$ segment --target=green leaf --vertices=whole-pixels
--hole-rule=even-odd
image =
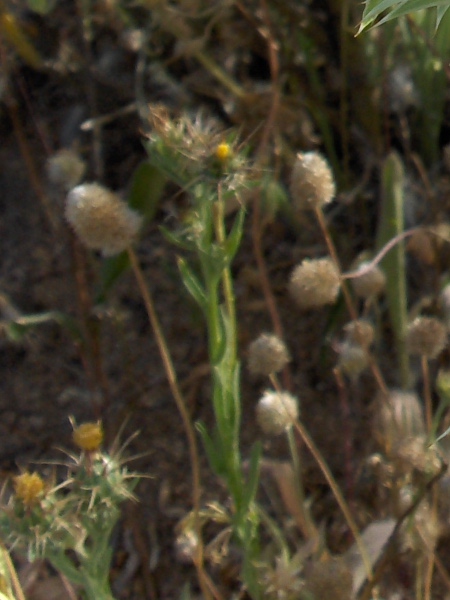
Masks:
[[[245,486],[243,500],[243,512],[247,512],[249,508],[255,499],[258,487],[260,471],[260,464],[262,452],[262,447],[261,442],[256,442],[252,448],[249,465],[249,472],[248,479]]]
[[[206,312],[207,308],[207,298],[206,293],[199,280],[184,258],[179,257],[177,261],[180,272],[184,285],[203,311]]]
[[[224,456],[224,454],[221,450],[220,440],[214,441],[208,433],[205,425],[201,422],[196,423],[196,427],[202,439],[208,459],[213,470],[217,475],[221,477],[225,475],[226,471]]]
[[[4,547],[0,545],[0,600],[18,600],[18,596],[13,593],[13,587],[11,579],[11,572],[12,564],[8,552]],[[23,599],[25,597],[22,595]]]
[[[394,332],[396,348],[400,371],[400,378],[403,388],[407,389],[410,377],[409,360],[406,348],[405,339],[408,319],[407,310],[407,299],[405,245],[404,241],[400,241],[386,256],[380,264],[386,276],[386,294],[391,324]],[[395,237],[404,232],[404,171],[402,162],[397,153],[391,152],[385,161],[382,173],[382,203],[377,235],[377,249],[380,250]]]
[[[365,29],[373,25],[376,19],[381,16],[384,11],[388,11],[388,14],[383,17],[376,25],[378,26],[391,20],[407,14],[421,10],[429,9],[434,7],[441,11],[447,9],[449,4],[448,0],[403,0],[400,2],[397,0],[369,0],[366,4],[364,9],[362,19],[357,34],[358,35]]]
[[[189,251],[193,249],[193,244],[182,239],[180,235],[172,232],[163,226],[159,226],[159,229],[168,242],[183,250]]]
[[[232,229],[225,242],[225,252],[229,264],[232,261],[239,247],[242,237],[243,228],[245,217],[245,209],[241,208],[238,213],[235,219]]]
[[[37,13],[41,15],[45,15],[49,13],[54,8],[56,4],[56,0],[27,0],[28,8],[32,11]]]
[[[128,198],[128,203],[130,207],[140,212],[144,217],[146,222],[153,220],[157,210],[167,181],[166,177],[159,168],[151,164],[147,161],[144,161],[135,169]]]
[[[101,283],[100,284],[100,289],[97,294],[95,300],[96,304],[104,303],[107,295],[119,278],[130,266],[129,258],[127,252],[123,252],[117,255],[107,258],[102,261],[100,276]]]
[[[6,323],[5,330],[9,338],[13,341],[19,341],[30,331],[36,327],[48,323],[56,323],[68,331],[72,338],[80,342],[84,340],[77,321],[68,315],[58,311],[49,311],[47,312],[21,316],[14,320]]]

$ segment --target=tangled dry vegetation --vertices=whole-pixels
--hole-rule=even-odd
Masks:
[[[448,329],[450,320],[449,129],[445,38],[431,35],[425,18],[408,18],[354,37],[360,15],[357,3],[284,0],[214,1],[4,1],[0,3],[1,106],[0,287],[1,330],[0,349],[0,458],[5,481],[20,472],[26,475],[32,464],[54,484],[62,476],[56,447],[71,446],[70,415],[79,423],[102,420],[106,443],[140,430],[127,446],[135,472],[143,475],[112,534],[111,594],[118,598],[387,599],[444,599],[450,596],[448,439],[450,391]],[[67,597],[81,592],[42,560],[31,567],[12,549],[27,599]],[[78,461],[91,477],[97,446]],[[20,514],[47,510],[33,497]]]

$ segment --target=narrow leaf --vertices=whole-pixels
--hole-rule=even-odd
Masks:
[[[128,203],[130,207],[140,212],[144,217],[147,222],[153,220],[159,205],[167,180],[162,171],[145,160],[134,171],[130,192],[128,198]]]
[[[207,311],[207,298],[206,293],[199,280],[190,267],[185,259],[179,257],[177,262],[184,285],[203,311]]]
[[[227,238],[225,244],[225,248],[226,256],[229,262],[232,261],[239,247],[242,237],[243,228],[245,217],[245,209],[241,208],[238,213],[236,217],[232,228],[230,233]]]
[[[260,442],[258,442],[253,445],[250,458],[248,479],[244,489],[243,504],[243,511],[246,512],[254,501],[257,492],[259,480],[262,451],[262,446]]]
[[[386,292],[391,324],[394,333],[402,387],[407,390],[410,378],[409,359],[406,350],[405,338],[407,326],[407,298],[405,252],[405,245],[402,240],[391,250],[381,262],[381,266],[386,276]],[[382,178],[382,203],[377,235],[377,250],[381,249],[392,239],[403,232],[404,228],[404,170],[400,157],[393,151],[386,159],[383,167]]]
[[[129,258],[127,252],[123,252],[118,255],[103,259],[100,274],[100,288],[95,299],[96,304],[104,303],[109,292],[121,276],[130,266]]]

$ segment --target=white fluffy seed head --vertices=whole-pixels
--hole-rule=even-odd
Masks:
[[[68,222],[84,245],[93,250],[100,250],[106,257],[118,254],[133,244],[138,232],[143,218],[136,212],[131,209],[114,193],[97,183],[81,184],[72,189],[67,196],[65,214]]]
[[[361,345],[346,341],[340,345],[339,351],[338,368],[353,380],[356,380],[362,372],[366,369],[369,364],[369,358],[366,350]]]
[[[267,376],[282,370],[290,360],[289,354],[285,344],[279,337],[273,334],[263,333],[256,340],[251,343],[248,352],[248,367],[251,373],[255,375],[262,375]]]
[[[384,289],[386,285],[386,277],[383,271],[379,267],[375,265],[368,271],[357,277],[351,279],[351,284],[357,296],[363,299],[365,299],[378,296]],[[367,267],[368,263],[367,262],[363,262],[358,265],[357,272],[362,271]]]
[[[294,269],[291,275],[288,287],[290,295],[298,306],[303,309],[317,308],[329,304],[333,304],[337,297],[340,286],[340,278],[339,273],[331,258],[324,258],[311,260],[306,259]]]
[[[78,153],[71,149],[66,148],[58,151],[47,160],[47,172],[50,182],[66,191],[70,190],[82,180],[86,170],[86,165]]]
[[[297,398],[286,392],[279,392],[267,390],[259,401],[256,408],[256,412],[257,422],[265,434],[273,436],[279,435],[288,429],[298,417],[299,413]]]
[[[413,322],[408,325],[406,340],[408,352],[412,355],[423,356],[429,359],[433,359],[437,357],[447,344],[447,330],[444,324],[439,320],[433,317],[417,317]]]
[[[335,184],[333,175],[330,166],[320,153],[314,152],[298,153],[292,171],[290,189],[292,197],[294,208],[299,211],[319,208],[330,202],[335,195]]]
[[[383,448],[387,455],[390,457],[396,448],[407,439],[414,437],[425,435],[425,424],[423,410],[421,403],[416,393],[399,390],[390,390],[387,396],[380,392],[375,401],[373,420],[374,434],[377,440]]]

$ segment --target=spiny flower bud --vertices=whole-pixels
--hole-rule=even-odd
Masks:
[[[422,406],[417,395],[411,392],[407,392],[399,390],[391,390],[387,396],[380,392],[375,401],[375,407],[373,423],[375,436],[388,455],[403,441],[412,437],[420,436],[425,434],[425,426]]]
[[[256,413],[257,421],[262,430],[268,435],[276,436],[282,433],[288,429],[298,417],[298,403],[296,398],[286,392],[278,392],[267,390],[257,404]]]
[[[82,179],[86,170],[86,164],[74,150],[70,149],[61,149],[48,159],[47,164],[47,171],[50,182],[60,187],[66,191],[68,191],[78,184]]]
[[[363,299],[365,299],[378,296],[384,289],[386,284],[386,278],[384,273],[376,264],[368,271],[358,276],[350,279],[351,284],[357,296]],[[356,272],[364,270],[369,263],[364,261],[358,265]]]
[[[88,422],[76,427],[73,432],[73,441],[80,449],[89,452],[93,452],[98,450],[102,443],[104,435],[103,433],[103,429],[100,423],[96,423]]]
[[[40,476],[36,473],[30,473],[26,472],[13,478],[16,498],[20,499],[26,507],[30,507],[37,503],[39,499],[43,494],[44,490],[44,482]]]
[[[82,242],[89,248],[102,251],[105,256],[111,256],[122,252],[132,244],[138,232],[142,219],[138,213],[131,209],[114,193],[97,183],[81,184],[72,189],[67,196],[65,213],[68,221]]]
[[[373,342],[374,338],[374,329],[371,323],[364,319],[357,319],[346,324],[344,328],[347,340],[352,343],[362,346],[364,348],[369,348]]]
[[[286,366],[290,359],[288,351],[283,341],[275,335],[266,333],[260,335],[250,346],[248,352],[248,366],[251,373],[255,375],[263,375],[267,376],[280,371]]]
[[[293,201],[294,208],[299,211],[304,210],[320,208],[331,201],[335,195],[335,184],[332,172],[326,160],[317,152],[307,152],[305,153],[298,153],[292,171],[290,189]]]
[[[418,317],[408,326],[406,339],[408,352],[412,355],[424,356],[429,359],[433,359],[437,357],[447,344],[447,332],[444,324],[439,320],[433,317]]]
[[[288,287],[290,295],[299,307],[303,309],[308,309],[322,306],[334,303],[338,294],[340,286],[340,278],[338,270],[330,258],[323,258],[321,259],[305,260],[293,270]]]

